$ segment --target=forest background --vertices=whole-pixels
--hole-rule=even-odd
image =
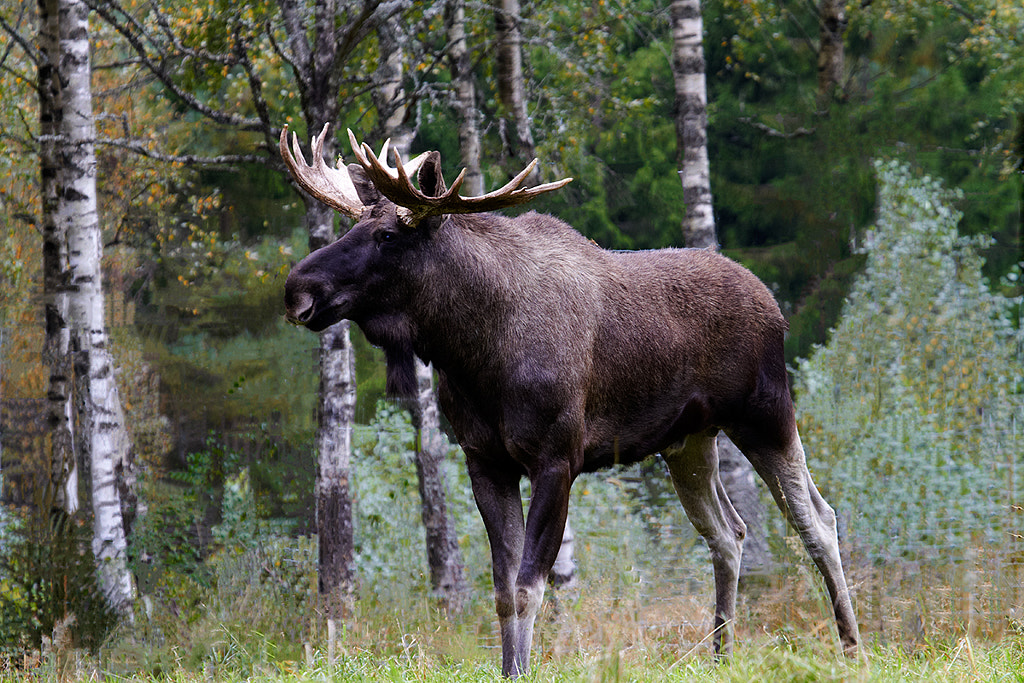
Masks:
[[[1024,474],[1021,468],[1021,160],[1024,155],[1024,9],[1009,0],[866,2],[845,6],[843,79],[824,101],[818,87],[822,3],[721,0],[703,6],[708,96],[708,146],[719,240],[725,253],[747,265],[773,289],[791,323],[787,344],[812,471],[845,522],[862,604],[879,633],[911,639],[961,629],[1020,635]],[[149,5],[96,3],[91,32],[108,325],[140,474],[140,513],[129,546],[140,595],[156,606],[152,637],[170,641],[192,624],[239,610],[210,597],[282,590],[262,632],[288,633],[291,643],[316,640],[317,628],[299,609],[310,586],[318,351],[316,336],[284,324],[281,303],[284,276],[308,248],[301,203],[281,172],[272,141],[245,120],[291,123],[304,140],[301,93],[280,53],[285,3],[160,2]],[[684,207],[679,177],[668,4],[650,2],[538,2],[521,4],[525,95],[543,179],[573,175],[573,184],[531,207],[558,215],[604,247],[622,249],[681,246]],[[37,102],[31,45],[36,11],[32,3],[1,0],[7,33],[0,51],[1,333],[4,512],[31,541],[31,512],[49,472],[39,405],[48,378],[39,357],[43,336]],[[428,600],[407,416],[383,398],[383,357],[357,334],[357,566],[363,599],[393,606],[413,595]],[[657,580],[701,586],[701,547],[664,491],[640,470],[602,475],[578,485],[572,518],[586,544],[578,557],[585,579],[612,570],[611,600]],[[439,149],[449,179],[458,171],[461,154],[445,25],[448,3],[398,3],[400,31],[413,151]],[[468,4],[465,28],[477,98],[486,188],[496,187],[522,166],[512,133],[516,121],[497,90],[493,7]],[[369,31],[355,44],[338,90],[339,122],[369,141],[383,126],[373,75],[386,52],[384,35]],[[487,600],[487,553],[454,450],[447,462],[451,499],[474,590]],[[162,46],[170,81],[155,79],[103,11],[135,17]],[[31,602],[31,563],[25,559],[0,581],[7,602]],[[4,634],[7,648],[39,647],[55,632],[52,623]],[[775,557],[793,561],[782,525],[775,528]],[[931,571],[942,578],[942,596],[926,591]],[[188,98],[234,119],[203,116]],[[792,582],[794,570],[780,570],[773,588]],[[355,21],[364,5],[342,3]]]

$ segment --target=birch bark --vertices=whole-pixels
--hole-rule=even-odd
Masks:
[[[717,249],[718,245],[713,212],[706,130],[707,124],[707,102],[705,68],[702,41],[703,27],[699,0],[672,0],[671,13],[674,49],[673,58],[676,98],[677,151],[687,215],[682,226],[686,247]],[[770,560],[765,527],[765,512],[755,483],[754,472],[750,463],[724,433],[718,435],[719,466],[721,478],[730,500],[747,526],[740,572],[746,574],[767,564]]]
[[[318,577],[320,598],[327,621],[329,658],[333,660],[338,622],[348,619],[353,614],[355,595],[354,538],[351,492],[351,456],[356,397],[354,354],[347,320],[326,329],[320,336],[320,375],[316,445],[317,473],[315,488],[317,504],[316,521],[319,545]],[[307,131],[319,131],[325,122],[336,123],[339,111],[338,93],[344,60],[359,41],[355,38],[376,9],[376,3],[364,3],[363,10],[354,21],[346,15],[348,7],[333,0],[316,0],[311,10],[296,0],[279,0],[290,53],[288,57],[299,89]],[[334,216],[332,209],[304,194],[310,252],[335,241]],[[328,137],[324,147],[325,158],[333,165],[335,154],[334,138]]]
[[[844,39],[847,23],[845,0],[821,0],[819,7],[819,36],[817,105],[820,112],[827,112],[831,104],[841,93],[845,64]]]
[[[481,169],[481,147],[475,86],[465,32],[465,0],[448,0],[446,7],[446,23],[449,43],[448,58],[454,92],[453,104],[459,123],[459,135],[461,163],[467,172],[464,184],[468,196],[479,196],[485,193],[483,175]]]
[[[78,472],[74,451],[72,408],[72,366],[70,350],[70,326],[68,320],[67,270],[68,266],[66,226],[59,220],[60,148],[61,122],[63,114],[63,89],[59,70],[60,56],[59,0],[39,0],[37,41],[39,50],[38,82],[40,131],[40,175],[42,202],[43,274],[45,334],[42,356],[48,369],[47,422],[50,435],[51,485],[53,492],[53,507],[73,516],[79,507]]]
[[[702,43],[703,27],[699,0],[672,0],[671,15],[674,50],[673,60],[676,101],[677,152],[686,208],[686,216],[683,227],[686,246],[700,248],[718,248],[713,214],[706,132],[707,120],[707,104],[705,66]]]
[[[433,372],[429,366],[416,359],[417,385],[418,389],[412,409],[413,423],[417,433],[415,453],[415,460],[421,504],[421,518],[424,524],[426,552],[433,593],[449,611],[461,611],[467,590],[464,567],[453,518],[448,510],[447,499],[448,488],[444,474],[443,464],[450,447],[440,427],[440,412],[433,386]],[[377,31],[382,59],[374,75],[374,99],[381,124],[380,137],[391,139],[393,147],[404,159],[410,158],[410,146],[416,132],[409,122],[414,120],[403,85],[405,53],[403,28],[397,18],[391,18]]]
[[[88,19],[89,10],[81,0],[61,0],[59,17],[62,78],[65,82],[62,126],[64,183],[61,194],[61,218],[66,224],[70,279],[69,316],[72,323],[72,347],[75,352],[75,377],[81,388],[82,409],[80,450],[90,463],[93,518],[93,549],[98,565],[99,583],[109,603],[120,613],[130,616],[134,591],[132,578],[127,565],[127,545],[118,476],[128,466],[130,445],[119,395],[106,327],[102,283],[102,241],[97,204]]]
[[[449,611],[461,611],[468,588],[466,583],[464,565],[453,518],[448,510],[447,501],[448,488],[443,467],[450,445],[440,426],[440,414],[433,386],[432,368],[416,359],[418,392],[413,421],[417,431],[416,464],[422,508],[421,515],[425,530],[427,555],[433,592]]]
[[[532,127],[526,105],[525,85],[522,58],[521,8],[519,0],[499,0],[495,8],[495,21],[497,40],[496,74],[498,82],[499,98],[505,109],[511,113],[514,126],[513,136],[503,129],[502,133],[506,148],[512,157],[527,163],[536,156]],[[527,183],[536,184],[539,180],[539,171],[535,168],[528,179]]]
[[[479,196],[486,192],[481,166],[481,145],[475,87],[465,32],[465,0],[448,0],[446,7],[446,23],[448,35],[448,60],[454,88],[454,105],[459,123],[460,152],[462,164],[467,170],[465,185],[467,195]],[[535,151],[530,124],[525,105],[521,59],[521,35],[518,29],[520,3],[503,0],[496,10],[496,20],[499,37],[499,70],[504,72],[498,79],[504,83],[510,103],[519,100],[519,104],[508,107],[515,113],[528,144],[520,149],[528,150],[529,160],[533,159]],[[572,588],[576,586],[575,535],[567,520],[558,556],[548,578],[554,587]],[[527,182],[538,182],[536,169]]]

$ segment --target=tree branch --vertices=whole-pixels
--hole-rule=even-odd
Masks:
[[[240,164],[256,163],[271,166],[277,166],[272,155],[250,154],[231,154],[215,156],[209,156],[185,154],[166,154],[151,149],[142,141],[122,138],[120,139],[98,139],[94,141],[97,146],[101,146],[127,150],[144,157],[168,163],[176,163],[184,165],[219,166],[232,166]]]
[[[0,16],[0,28],[12,38],[12,42],[8,44],[0,61],[0,65],[5,64],[8,57],[15,44],[19,46],[30,60],[37,65],[41,63],[41,56],[30,41],[26,40],[17,29],[4,18]],[[19,24],[22,17],[19,15]]]
[[[812,135],[816,133],[816,128],[809,128],[800,127],[793,131],[789,132],[780,131],[760,122],[755,121],[749,117],[741,117],[736,120],[742,123],[746,124],[770,137],[774,137],[784,139],[791,139],[808,136]]]
[[[203,49],[196,49],[185,45],[173,31],[166,16],[154,2],[153,7],[158,25],[167,39],[177,52],[193,59],[215,63],[228,66],[234,66],[237,62],[234,54],[219,54]]]
[[[172,94],[190,108],[215,122],[231,126],[248,131],[263,131],[264,127],[262,120],[241,116],[231,112],[217,110],[202,102],[197,97],[181,88],[162,64],[158,64],[149,54],[145,42],[155,43],[145,33],[134,19],[114,0],[84,0],[94,10],[127,40],[146,68],[157,77]],[[126,17],[128,21],[120,21],[116,15]],[[138,28],[138,34],[132,27]]]

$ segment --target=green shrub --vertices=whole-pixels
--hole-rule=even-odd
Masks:
[[[982,273],[984,238],[958,236],[959,212],[952,206],[961,194],[944,189],[939,180],[913,177],[907,166],[894,162],[876,163],[879,186],[878,220],[865,239],[866,267],[850,293],[841,319],[826,344],[800,363],[796,372],[796,392],[804,442],[820,485],[849,524],[851,541],[873,559],[946,557],[955,561],[972,544],[1010,541],[1011,504],[1024,494],[1024,438],[1021,433],[1024,380],[1021,331],[1017,319],[1019,301],[991,291]]]
[[[24,650],[78,647],[96,651],[117,623],[117,616],[109,607],[97,583],[96,562],[91,549],[92,530],[80,520],[55,511],[51,514],[30,513],[19,519],[7,515],[3,535],[3,552],[0,556],[0,660]]]

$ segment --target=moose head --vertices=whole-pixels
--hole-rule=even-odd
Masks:
[[[287,127],[282,132],[279,149],[292,176],[309,194],[357,222],[343,238],[321,251],[316,259],[306,259],[290,273],[286,287],[286,307],[288,320],[317,331],[346,318],[358,321],[367,303],[379,310],[384,300],[397,298],[395,285],[410,278],[400,276],[446,216],[483,213],[520,205],[571,182],[570,178],[532,188],[520,188],[537,164],[536,159],[501,189],[478,197],[464,198],[458,193],[465,179],[464,169],[449,188],[442,177],[440,155],[435,151],[419,155],[406,166],[394,149],[395,168],[385,164],[390,141],[385,142],[378,157],[367,144],[359,144],[351,130],[347,132],[358,163],[344,168],[330,168],[322,158],[327,125],[313,141],[313,164],[306,164],[295,134],[292,140],[294,155],[287,145]],[[419,189],[412,184],[411,175],[417,173]],[[326,275],[327,270],[341,278],[330,280]],[[323,268],[328,261],[332,268]]]

